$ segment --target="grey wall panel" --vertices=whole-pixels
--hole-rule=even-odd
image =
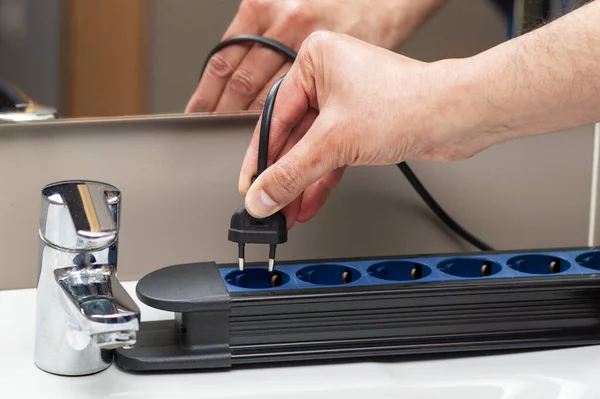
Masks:
[[[126,279],[138,278],[154,269],[175,263],[208,260],[236,262],[236,244],[228,243],[226,236],[230,216],[243,202],[236,190],[239,166],[256,121],[256,115],[229,117],[176,116],[91,122],[69,121],[31,125],[0,126],[0,176],[3,192],[0,198],[0,288],[33,287],[36,279],[39,190],[44,184],[63,179],[95,179],[114,184],[123,190],[124,202],[119,276]],[[503,249],[514,248],[585,245],[591,171],[591,129],[511,142],[489,150],[467,161],[450,164],[418,163],[413,166],[423,182],[456,219],[491,244]],[[279,259],[383,255],[471,250],[445,229],[431,214],[394,166],[351,168],[319,217],[290,231],[290,241],[279,248]],[[250,247],[249,260],[266,260],[266,248]]]

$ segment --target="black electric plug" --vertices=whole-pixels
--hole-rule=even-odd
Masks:
[[[245,257],[244,253],[246,244],[268,244],[270,248],[269,253],[268,269],[271,273],[274,269],[276,246],[287,241],[287,222],[284,214],[279,211],[269,217],[257,219],[251,216],[244,207],[235,212],[232,216],[228,236],[230,241],[237,242],[239,251],[238,260],[239,269],[244,270]],[[267,160],[270,124],[277,92],[283,80],[282,76],[275,83],[269,92],[266,99],[261,119],[259,139],[257,170],[257,174],[252,178],[252,184],[267,168]]]
[[[269,244],[269,255],[268,268],[270,272],[274,270],[276,246],[287,241],[287,222],[284,214],[280,211],[268,217],[259,219],[255,218],[248,213],[244,206],[232,215],[228,236],[229,241],[238,243],[238,248],[239,252],[238,259],[238,265],[240,270],[244,270],[245,256],[245,244]]]

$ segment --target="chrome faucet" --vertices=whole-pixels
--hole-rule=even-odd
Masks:
[[[121,194],[117,188],[103,183],[91,181],[64,181],[45,186],[41,192],[42,202],[39,235],[39,277],[37,291],[35,350],[35,363],[40,369],[53,374],[72,376],[92,374],[104,370],[112,364],[113,350],[120,347],[131,347],[136,341],[140,318],[140,310],[116,278]]]

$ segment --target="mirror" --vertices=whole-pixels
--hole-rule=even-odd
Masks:
[[[55,108],[61,118],[106,117],[157,114],[182,113],[197,85],[200,70],[209,51],[221,38],[238,10],[240,0],[113,0],[93,1],[71,0],[0,0],[0,79],[11,83],[39,104]],[[474,39],[456,27],[476,24],[472,29],[490,30],[489,25],[484,29],[481,15],[488,13],[502,14],[502,21],[508,36],[519,34],[557,14],[556,8],[570,8],[585,0],[493,0],[478,2],[467,0],[452,0],[442,12],[446,17],[436,17],[422,29],[429,33],[419,33],[402,48],[402,53],[425,60],[444,57],[465,56],[482,49],[471,44]],[[462,34],[460,48],[449,49],[447,44],[438,42],[449,36]],[[48,116],[49,108],[37,106],[36,111]],[[5,92],[3,101],[14,96],[14,88],[11,93]],[[430,38],[428,43],[418,39],[419,35]],[[513,9],[507,23],[506,13]]]
[[[42,109],[41,105],[56,109],[61,118],[111,117],[156,114],[182,113],[195,88],[207,52],[219,41],[236,12],[241,0],[114,0],[92,1],[70,0],[0,0],[0,106],[16,107],[10,101],[29,96]]]

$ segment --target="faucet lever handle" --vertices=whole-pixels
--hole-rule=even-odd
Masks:
[[[69,211],[74,224],[75,229],[80,236],[92,238],[101,237],[113,234],[117,232],[117,224],[109,208],[109,204],[116,199],[114,192],[105,186],[94,184],[77,184],[75,185],[67,184],[62,187],[61,194],[65,204]]]
[[[91,181],[65,181],[52,184],[42,188],[42,217],[40,225],[40,233],[45,240],[56,246],[70,250],[95,250],[109,245],[117,239],[118,234],[120,214],[119,209],[121,197],[120,192],[116,187],[103,183]]]

